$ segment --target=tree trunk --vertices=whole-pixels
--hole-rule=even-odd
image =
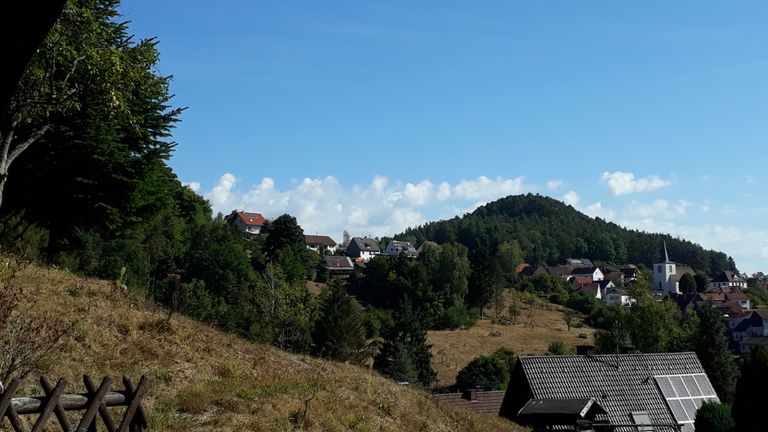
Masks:
[[[0,208],[2,208],[3,195],[3,191],[7,180],[7,175],[5,174],[0,174]]]

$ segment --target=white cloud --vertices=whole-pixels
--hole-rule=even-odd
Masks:
[[[574,207],[575,208],[577,207],[581,199],[579,195],[574,191],[570,191],[565,194],[564,194],[562,198],[563,202]]]
[[[216,185],[205,195],[211,202],[214,208],[231,207],[234,197],[232,191],[236,183],[236,179],[234,175],[230,173],[226,173],[220,177]]]
[[[633,173],[617,171],[612,173],[604,172],[601,178],[601,182],[607,184],[615,196],[625,195],[636,192],[651,191],[670,185],[672,183],[662,179],[657,176],[650,176],[640,179],[636,179]]]
[[[408,182],[405,186],[404,195],[413,205],[424,205],[428,203],[432,197],[433,193],[433,185],[429,180],[425,180],[415,185]]]
[[[603,207],[602,203],[598,201],[580,210],[581,211],[591,217],[599,217],[603,219],[610,220],[614,219],[615,213],[613,210]]]
[[[523,192],[524,178],[520,177],[513,179],[504,179],[500,176],[495,179],[490,179],[484,176],[480,176],[475,180],[461,180],[452,190],[452,196],[459,199],[482,200],[488,200]]]
[[[670,219],[683,216],[687,213],[687,209],[691,206],[691,203],[685,200],[680,200],[675,204],[663,199],[659,199],[649,203],[638,202],[634,200],[626,206],[624,213],[629,216],[638,216],[642,218],[655,217],[662,217]]]
[[[490,201],[512,194],[518,194],[534,188],[524,183],[524,177],[509,179],[500,177],[492,178],[481,176],[475,179],[459,181],[455,184],[425,180],[415,183],[404,183],[381,176],[375,176],[370,184],[345,187],[334,177],[316,178],[306,178],[283,190],[278,187],[273,179],[266,177],[246,190],[239,190],[239,184],[234,174],[226,173],[220,177],[217,183],[203,194],[210,201],[215,212],[227,213],[234,209],[262,212],[266,217],[276,217],[284,213],[296,216],[306,233],[318,233],[341,237],[342,230],[347,230],[353,235],[367,235],[382,236],[395,234],[410,226],[414,226],[439,217],[451,217],[469,212]]]
[[[558,189],[563,183],[561,180],[556,179],[552,179],[547,182],[546,186],[548,190],[553,191]]]
[[[193,182],[195,181],[187,183],[182,183],[183,186],[185,186],[189,187],[192,191],[196,192],[198,191],[200,187],[200,183],[198,182]]]

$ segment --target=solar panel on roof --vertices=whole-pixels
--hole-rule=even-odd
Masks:
[[[694,375],[694,378],[698,384],[703,394],[715,394],[714,390],[711,386],[710,382],[709,381],[705,376],[701,375],[698,376]]]
[[[683,376],[682,378],[684,382],[687,389],[692,397],[697,397],[702,396],[702,393],[698,386],[694,377],[692,376]]]
[[[676,421],[683,424],[682,431],[694,431],[693,423],[696,415],[696,411],[706,402],[720,402],[712,386],[705,374],[684,374],[678,375],[654,376],[655,380],[671,411]]]

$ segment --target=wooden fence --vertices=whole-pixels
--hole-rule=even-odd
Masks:
[[[25,397],[13,398],[21,382],[17,379],[12,380],[4,391],[0,393],[0,422],[6,417],[15,432],[27,432],[27,428],[21,420],[22,415],[38,415],[31,432],[42,432],[51,416],[54,414],[63,432],[97,432],[98,416],[108,432],[141,432],[147,429],[147,417],[141,402],[147,390],[148,379],[143,375],[136,387],[128,377],[123,377],[124,390],[110,391],[112,381],[108,376],[103,379],[98,387],[90,377],[86,375],[82,378],[87,392],[76,394],[64,394],[68,381],[61,378],[54,387],[44,376],[39,380],[45,396]],[[118,426],[115,426],[108,407],[127,407]],[[73,426],[66,412],[85,411],[77,426]]]

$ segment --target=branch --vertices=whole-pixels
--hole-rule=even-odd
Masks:
[[[47,124],[41,128],[41,129],[34,133],[24,142],[16,146],[10,153],[6,161],[6,166],[10,165],[13,161],[31,145],[44,135],[51,126],[50,124]]]
[[[79,61],[85,59],[84,55],[75,59],[73,63],[72,67],[70,70],[67,74],[63,82],[62,87],[62,88],[66,88],[69,80],[76,69]]]

